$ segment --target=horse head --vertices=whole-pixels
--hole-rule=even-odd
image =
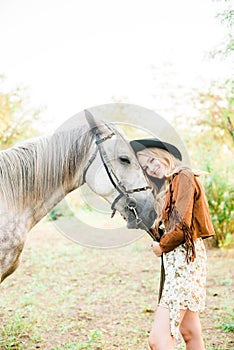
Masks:
[[[95,137],[95,149],[91,155],[84,173],[84,179],[90,189],[110,203],[114,214],[116,210],[126,219],[128,228],[137,228],[146,229],[151,227],[155,220],[156,216],[154,208],[154,198],[152,190],[147,182],[143,172],[133,151],[128,142],[116,127],[111,124],[95,120],[92,114],[86,110],[85,115],[90,127],[90,131]]]

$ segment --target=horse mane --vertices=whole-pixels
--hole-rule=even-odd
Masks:
[[[52,193],[56,188],[65,189],[73,186],[72,181],[76,173],[80,187],[83,182],[83,172],[88,160],[87,157],[93,142],[94,136],[87,126],[79,126],[79,127],[63,131],[56,132],[51,136],[38,138],[24,142],[6,150],[0,151],[0,194],[3,198],[4,202],[11,211],[15,207],[19,212],[28,207],[33,209],[38,201],[43,200],[44,196]]]

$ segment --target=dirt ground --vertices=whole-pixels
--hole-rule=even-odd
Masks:
[[[80,246],[71,241],[58,232],[52,222],[42,222],[30,233],[23,253],[21,265],[15,273],[4,281],[1,287],[1,307],[0,311],[1,323],[0,349],[44,349],[57,350],[61,349],[144,350],[148,349],[147,340],[154,316],[154,312],[157,302],[160,267],[160,259],[156,258],[150,250],[151,239],[146,235],[130,245],[116,249],[94,249]],[[233,282],[234,250],[228,250],[208,249],[207,309],[201,314],[203,333],[207,349],[234,349]],[[177,349],[185,349],[181,339],[177,345]]]

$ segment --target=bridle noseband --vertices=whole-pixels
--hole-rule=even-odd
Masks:
[[[145,191],[152,188],[147,185],[143,187],[127,190],[120,180],[118,178],[113,169],[109,160],[106,152],[102,146],[102,143],[116,135],[114,131],[113,131],[108,124],[104,124],[108,129],[111,132],[105,136],[101,138],[100,136],[100,132],[92,114],[87,110],[85,110],[85,116],[90,127],[95,134],[97,147],[95,153],[92,155],[84,172],[84,182],[85,180],[85,176],[88,169],[96,157],[98,151],[99,152],[102,162],[105,168],[107,174],[111,182],[114,187],[120,194],[116,197],[111,205],[112,212],[111,217],[115,215],[116,210],[115,207],[119,200],[123,197],[125,197],[127,206],[128,209],[133,212],[137,220],[137,225],[143,224],[141,218],[139,218],[137,211],[137,202],[134,197],[131,197],[130,194],[137,192]]]

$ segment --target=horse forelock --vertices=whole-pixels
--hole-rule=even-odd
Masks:
[[[9,210],[15,208],[20,212],[29,206],[33,206],[40,200],[58,188],[63,188],[65,192],[68,187],[73,186],[72,182],[76,174],[77,185],[81,185],[83,178],[83,172],[88,160],[87,158],[93,141],[94,135],[89,131],[87,126],[83,126],[78,128],[54,133],[52,136],[39,138],[32,141],[28,141],[6,150],[0,152],[0,195]]]

